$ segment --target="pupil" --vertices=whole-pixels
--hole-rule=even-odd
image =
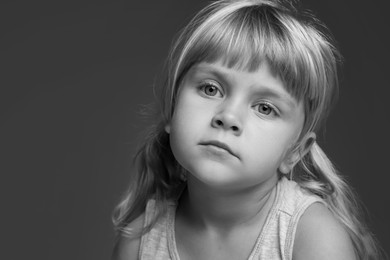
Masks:
[[[211,86],[210,86],[205,90],[210,94],[214,94],[215,90],[215,87]]]
[[[266,105],[262,105],[260,106],[261,112],[268,113],[269,113],[269,107]]]

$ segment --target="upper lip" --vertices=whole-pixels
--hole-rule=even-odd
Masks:
[[[231,154],[236,157],[238,157],[238,155],[234,152],[233,151],[228,145],[222,142],[216,140],[212,140],[210,141],[206,141],[199,143],[202,145],[211,145],[221,148],[225,150]]]

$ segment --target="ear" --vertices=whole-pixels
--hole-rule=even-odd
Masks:
[[[291,151],[287,154],[286,155],[284,159],[281,163],[279,167],[279,171],[284,174],[288,174],[293,168],[310,150],[316,139],[316,134],[313,132],[308,132],[302,139],[299,144],[298,148]]]
[[[171,128],[170,123],[167,123],[164,128],[166,133],[169,134],[170,134]]]

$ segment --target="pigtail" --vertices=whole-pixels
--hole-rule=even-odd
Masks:
[[[152,127],[152,128],[143,145],[139,150],[135,157],[135,163],[137,167],[129,188],[120,202],[114,211],[113,220],[114,225],[117,232],[127,236],[138,236],[148,231],[154,224],[160,216],[166,212],[167,208],[167,201],[175,197],[175,193],[182,184],[181,176],[176,173],[182,171],[174,158],[169,145],[169,136],[164,130],[162,124]],[[144,213],[147,203],[151,199],[155,200],[155,216],[151,216],[151,221],[145,225],[142,229],[138,230],[131,229],[128,225]]]
[[[377,243],[374,237],[362,220],[363,215],[362,206],[356,199],[356,195],[346,182],[337,172],[330,160],[316,142],[314,142],[308,154],[303,158],[299,164],[301,171],[296,177],[301,187],[321,197],[326,203],[331,211],[340,222],[347,230],[354,245],[356,255],[360,257],[359,259],[378,259],[381,250],[377,248]]]

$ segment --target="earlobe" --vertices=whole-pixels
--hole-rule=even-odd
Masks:
[[[284,163],[283,161],[279,167],[279,171],[283,174],[288,174],[291,170],[293,168],[290,169],[289,165],[285,162]]]
[[[166,124],[164,128],[166,133],[169,134],[170,134],[171,128],[170,124],[168,124],[170,123]]]
[[[316,139],[316,134],[313,132],[308,132],[302,139],[298,147],[299,148],[292,151],[291,151],[281,163],[279,167],[279,171],[283,174],[287,174],[290,173],[293,168],[310,150]]]

